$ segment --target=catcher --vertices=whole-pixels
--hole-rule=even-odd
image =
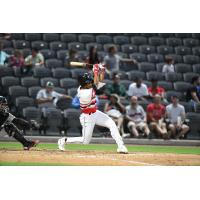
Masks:
[[[29,124],[29,122],[23,119],[15,117],[15,116],[10,113],[9,114],[9,109],[6,97],[0,96],[0,132],[4,127],[5,132],[9,135],[10,138],[11,136],[14,138],[23,145],[23,149],[26,150],[28,150],[32,148],[33,147],[37,146],[37,145],[39,142],[39,140],[33,141],[27,140],[22,134],[21,128],[22,129],[28,129],[32,128],[34,129],[38,128],[38,124],[34,121],[32,120]]]

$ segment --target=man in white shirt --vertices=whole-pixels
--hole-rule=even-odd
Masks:
[[[166,117],[167,117],[169,121],[169,125],[168,127],[169,131],[169,135],[176,139],[179,139],[185,135],[189,130],[189,125],[188,127],[185,123],[184,125],[185,117],[185,110],[184,106],[181,105],[180,106],[178,97],[174,95],[174,96],[171,97],[172,103],[166,107]]]
[[[117,48],[115,46],[111,46],[108,50],[108,55],[105,56],[104,59],[103,63],[106,67],[108,70],[113,71],[117,71],[119,70],[119,66],[120,62],[132,62],[134,64],[138,63],[133,59],[129,59],[123,58],[117,54]]]
[[[171,57],[165,59],[167,60],[165,61],[166,63],[163,67],[162,72],[165,73],[175,72],[174,68],[174,64],[173,66],[174,62],[173,58],[169,58]]]
[[[46,83],[46,87],[45,88],[40,90],[41,91],[38,91],[36,98],[37,102],[39,107],[43,108],[48,107],[56,107],[56,105],[57,101],[61,98],[66,98],[71,99],[71,97],[64,94],[61,94],[55,91],[54,90],[54,84],[50,81]]]
[[[142,78],[137,78],[135,83],[130,84],[130,85],[127,93],[129,97],[134,96],[138,97],[138,100],[142,100],[146,101],[145,97],[146,99],[149,95],[147,86],[143,83],[142,82]]]
[[[142,106],[138,105],[138,98],[135,96],[134,95],[131,99],[131,104],[126,107],[126,116],[125,116],[128,121],[128,125],[127,125],[132,135],[137,138],[139,137],[139,132],[141,132],[144,134],[142,135],[147,137],[149,135],[150,131],[148,127],[146,118],[146,114]]]

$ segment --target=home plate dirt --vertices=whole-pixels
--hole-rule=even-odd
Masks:
[[[34,163],[48,163],[72,165],[79,165],[102,166],[159,166],[163,166],[168,165],[172,166],[177,165],[184,165],[188,166],[193,165],[200,165],[200,155],[182,154],[155,153],[142,153],[138,152],[136,153],[122,154],[118,154],[114,152],[90,151],[69,151],[61,152],[54,150],[33,150],[29,151],[17,150],[10,150],[2,149],[0,152],[0,163],[3,162]]]

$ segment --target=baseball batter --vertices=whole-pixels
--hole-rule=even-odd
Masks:
[[[93,67],[93,71],[94,77],[89,73],[85,73],[82,77],[80,81],[80,87],[78,88],[77,95],[79,99],[80,103],[80,108],[82,113],[80,116],[80,122],[82,126],[82,136],[80,137],[64,137],[58,140],[58,148],[62,151],[66,150],[65,149],[65,144],[70,143],[78,143],[89,144],[91,140],[95,124],[99,125],[100,126],[106,127],[110,130],[112,138],[115,140],[118,146],[117,151],[119,153],[128,153],[128,151],[124,144],[117,127],[114,121],[106,114],[102,112],[97,109],[96,100],[96,90],[101,88],[101,87],[105,84],[101,82],[104,78],[104,74],[105,68],[100,64],[95,64]]]

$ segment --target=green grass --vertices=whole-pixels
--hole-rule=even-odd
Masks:
[[[129,151],[132,152],[138,152],[157,153],[166,153],[185,154],[196,154],[200,155],[200,147],[194,147],[166,146],[162,146],[142,145],[127,145]],[[117,148],[115,144],[91,144],[87,145],[77,144],[71,144],[66,147],[69,150],[88,151],[92,150],[101,151],[116,151],[116,147]],[[0,142],[0,149],[22,149],[22,147],[19,143],[13,142]],[[57,148],[57,144],[43,143],[41,144],[39,144],[38,147],[40,149],[52,150],[56,150]]]

